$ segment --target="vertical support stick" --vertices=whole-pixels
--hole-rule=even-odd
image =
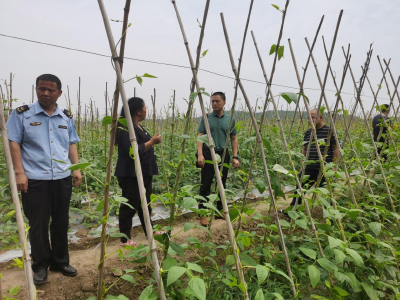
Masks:
[[[27,234],[25,230],[23,216],[18,195],[16,180],[12,159],[11,155],[10,146],[8,140],[8,135],[4,115],[3,101],[0,101],[0,127],[2,140],[6,162],[8,173],[9,183],[11,191],[11,195],[14,207],[17,223],[18,229],[19,239],[23,253],[24,267],[25,275],[27,286],[27,292],[29,300],[36,300],[36,290],[33,281],[33,275],[31,265],[31,260],[29,252],[26,246],[26,240]]]

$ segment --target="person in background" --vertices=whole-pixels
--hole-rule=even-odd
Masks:
[[[381,152],[389,145],[388,140],[386,137],[387,132],[387,128],[384,123],[383,120],[385,120],[386,124],[390,126],[391,125],[391,121],[389,117],[388,116],[390,110],[390,106],[388,104],[384,104],[380,106],[381,113],[377,115],[373,118],[372,123],[374,140],[375,142],[379,142],[382,144],[377,145],[378,154],[381,156],[384,161],[387,160],[387,154]],[[379,141],[378,139],[379,136]]]
[[[128,129],[119,123],[116,136],[116,143],[118,147],[118,158],[114,175],[118,178],[118,183],[122,190],[122,196],[128,199],[128,203],[133,209],[127,205],[122,203],[120,206],[119,217],[119,226],[120,232],[125,234],[129,238],[121,237],[121,246],[137,246],[136,242],[131,239],[132,219],[137,211],[143,230],[146,235],[146,227],[141,204],[141,200],[133,156],[130,154],[131,144]],[[163,141],[161,135],[157,133],[152,137],[139,123],[146,119],[147,109],[143,99],[136,97],[128,99],[128,104],[136,136],[140,161],[141,165],[147,203],[150,204],[150,197],[152,193],[152,182],[153,176],[159,174],[154,149],[154,145],[160,144]],[[125,118],[125,113],[122,108],[120,117]],[[149,215],[151,216],[151,206],[148,204]],[[155,234],[161,234],[164,232],[155,232]]]
[[[312,185],[317,182],[318,175],[320,171],[320,163],[316,145],[313,137],[312,137],[309,155],[307,164],[304,170],[304,175],[303,177],[308,176],[303,181],[302,186],[307,184]],[[320,143],[319,142],[319,146],[322,156],[325,150],[325,145],[328,144],[329,130],[329,126],[325,125],[322,113],[319,114],[317,118],[317,110],[313,108],[310,112],[313,122],[317,119],[315,124],[316,129],[317,141],[324,140],[324,144]],[[332,162],[336,162],[339,155],[339,150],[333,132],[329,142],[329,148],[327,154],[324,161],[328,163]],[[312,130],[310,127],[305,133],[303,141],[302,154],[306,157],[307,149],[308,145],[310,141],[310,137],[312,134]],[[292,209],[295,205],[297,200],[298,205],[302,204],[302,197],[294,197],[291,202],[289,208],[280,210],[283,214],[287,215],[287,211]],[[323,175],[319,184],[321,185],[326,181]],[[302,173],[300,173],[298,178],[302,177]],[[296,188],[297,189],[301,188],[298,185]]]
[[[212,137],[215,143],[215,152],[222,157],[223,152],[227,135],[229,134],[232,147],[232,165],[234,169],[239,167],[238,151],[237,130],[235,127],[235,120],[233,119],[232,127],[229,127],[230,119],[230,114],[224,111],[224,107],[226,103],[226,98],[224,93],[220,92],[216,92],[212,94],[211,101],[213,112],[207,115]],[[205,160],[212,160],[211,153],[209,147],[198,140],[197,145],[197,163],[201,168],[201,181],[200,192],[199,194],[205,198],[210,195],[212,182],[214,178],[214,166],[211,164],[205,163]],[[206,131],[203,119],[201,119],[198,128],[198,136],[206,135]],[[225,188],[228,172],[228,168],[224,167],[222,174],[222,183]],[[202,226],[208,226],[208,217],[200,216],[200,222]],[[230,155],[228,150],[225,156],[224,163],[230,164]],[[217,206],[217,210],[222,210],[222,202],[218,197]],[[198,205],[200,209],[206,208],[201,201]]]
[[[57,101],[62,93],[62,86],[59,78],[51,74],[43,74],[36,79],[36,88],[37,102],[16,108],[12,113],[7,123],[8,134],[18,190],[21,191],[23,210],[29,222],[29,239],[31,245],[33,280],[36,285],[47,283],[47,270],[59,272],[66,276],[77,276],[77,270],[69,264],[68,240],[69,208],[72,191],[72,180],[77,187],[83,179],[79,170],[73,171],[71,180],[71,173],[68,169],[68,163],[78,164],[78,153],[76,144],[79,140],[71,114],[68,110],[63,109],[58,106]],[[51,246],[49,240],[49,221],[50,223],[50,236]]]

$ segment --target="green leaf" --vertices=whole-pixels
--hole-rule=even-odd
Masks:
[[[278,50],[278,60],[280,60],[284,55],[284,46],[280,46]]]
[[[345,290],[340,288],[336,286],[334,286],[335,291],[336,290],[339,295],[339,296],[346,297],[344,296],[349,296],[350,294],[346,291]]]
[[[206,134],[204,134],[202,135],[197,137],[197,141],[205,144],[208,146],[208,138]]]
[[[194,207],[197,203],[196,199],[195,199],[191,197],[184,197],[182,205],[185,209],[189,210]]]
[[[316,261],[322,266],[320,267],[322,267],[328,271],[332,273],[333,273],[334,269],[336,271],[338,270],[337,266],[332,263],[326,258],[321,258]]]
[[[300,214],[296,211],[291,210],[287,212],[290,218],[294,220],[298,219],[300,216]]]
[[[315,260],[317,256],[317,252],[311,249],[303,247],[300,247],[299,250],[301,251],[307,256]]]
[[[262,138],[262,141],[264,146],[270,154],[271,152],[272,154],[272,148],[270,142],[264,138]]]
[[[280,226],[285,228],[289,228],[290,227],[290,223],[287,221],[283,219],[280,219],[279,222]]]
[[[220,216],[223,217],[218,209],[211,203],[203,203],[204,206],[212,209],[216,213]]]
[[[302,95],[301,96],[305,98],[303,99],[307,99],[306,100],[309,104],[309,99],[308,98],[305,94],[301,93],[298,93],[298,95]]]
[[[370,222],[372,223],[368,223],[368,225],[370,228],[374,233],[376,237],[378,237],[381,231],[382,224],[378,222]]]
[[[275,292],[271,294],[275,296],[277,300],[285,300],[282,296],[282,295],[276,292]]]
[[[273,170],[280,173],[287,174],[290,172],[287,170],[282,166],[278,164],[276,164],[273,166]]]
[[[102,126],[106,126],[107,125],[112,124],[112,117],[110,116],[105,116],[102,121]]]
[[[139,298],[139,300],[156,300],[158,298],[157,294],[152,285],[149,285],[143,290]]]
[[[134,284],[136,283],[136,282],[133,276],[128,274],[123,274],[125,275],[121,276],[121,279],[125,280]]]
[[[251,137],[245,140],[245,141],[241,144],[244,145],[250,142],[255,140],[257,138],[254,136]]]
[[[127,123],[127,122],[126,118],[118,118],[118,122],[122,125],[126,127],[128,126]]]
[[[339,264],[343,262],[346,257],[346,255],[343,251],[336,249],[334,249],[335,259],[336,263]]]
[[[81,169],[83,170],[87,168],[87,167],[91,165],[91,163],[87,162],[83,162],[85,163],[72,164],[67,168],[72,171],[73,171]]]
[[[305,230],[307,230],[308,226],[307,228],[307,221],[303,219],[299,219],[301,220],[297,220],[296,219],[295,224]]]
[[[169,244],[170,248],[176,252],[179,256],[184,257],[184,250],[182,246],[174,242],[170,241]]]
[[[20,289],[20,286],[15,286],[11,288],[9,294],[12,296],[14,296],[18,294]]]
[[[330,248],[334,248],[342,244],[343,242],[340,240],[330,236],[328,236],[328,239]]]
[[[264,180],[262,179],[258,179],[255,186],[256,186],[256,187],[260,194],[262,194],[266,189],[266,184]]]
[[[235,259],[233,255],[227,255],[226,258],[226,263],[224,263],[228,266],[230,266],[234,264],[235,263]]]
[[[270,55],[274,53],[275,53],[276,49],[276,47],[277,47],[274,43],[271,47],[269,54]]]
[[[194,263],[187,262],[186,264],[187,264],[188,269],[201,273],[204,273],[203,269],[201,268],[202,267]]]
[[[366,283],[367,282],[362,282],[361,285],[371,300],[378,300],[379,298],[377,293],[370,284]]]
[[[169,257],[166,258],[163,262],[163,268],[164,270],[168,270],[172,267],[176,266],[177,265],[177,261],[173,258],[169,256]]]
[[[276,4],[271,4],[272,6],[278,10],[280,10],[279,6],[275,5]]]
[[[353,273],[347,272],[349,273],[345,273],[350,280],[349,282],[348,282],[354,291],[355,292],[357,293],[362,291],[362,289],[360,283],[357,279]]]
[[[167,286],[168,286],[173,283],[177,280],[186,272],[186,268],[181,267],[177,266],[172,266],[168,272],[167,281]]]
[[[246,253],[240,253],[239,255],[241,262],[241,263],[243,266],[247,266],[256,267],[257,263],[253,258]]]
[[[230,210],[229,208],[229,215],[231,223],[235,222],[235,220],[239,217],[240,213],[240,211],[239,210],[235,208],[231,208]]]
[[[151,78],[158,78],[155,76],[151,75],[147,73],[143,74],[145,75],[142,75],[142,77]]]
[[[136,79],[139,84],[142,85],[143,79],[139,76],[136,75]]]
[[[316,267],[314,265],[310,265],[309,267],[308,265],[308,271],[310,279],[311,284],[314,289],[316,285],[317,285],[320,280],[320,270]]]
[[[202,57],[204,57],[207,53],[209,49],[206,50],[202,53]]]
[[[358,252],[352,249],[346,248],[346,252],[354,259],[356,265],[360,267],[364,267],[364,263],[362,258],[358,253]]]
[[[196,92],[192,92],[194,93],[191,93],[189,97],[189,101],[192,101],[197,97],[198,93]]]
[[[198,277],[193,277],[189,282],[189,286],[197,298],[201,300],[206,300],[206,290],[204,280]]]
[[[312,294],[311,297],[311,299],[325,300],[329,300],[329,299],[322,296]]]
[[[284,98],[287,102],[289,104],[293,103],[291,102],[297,103],[297,95],[296,93],[288,92],[283,92],[285,93],[281,93],[282,98]]]
[[[262,300],[266,299],[264,297],[263,291],[260,287],[260,289],[258,289],[256,294],[254,298],[254,300]]]
[[[256,265],[256,272],[258,280],[258,284],[260,285],[265,281],[269,274],[269,270],[266,266],[260,265]]]

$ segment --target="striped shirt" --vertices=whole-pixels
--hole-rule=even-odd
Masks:
[[[325,150],[329,133],[329,126],[325,125],[321,128],[316,130],[317,138],[319,145],[322,156]],[[318,154],[315,142],[313,136],[312,136],[311,145],[308,161],[315,161],[315,162],[307,165],[307,168],[319,168],[320,166]],[[334,150],[332,145],[336,145],[336,141],[333,132],[330,139],[330,144],[325,161],[329,163],[333,161],[333,156]],[[310,135],[312,135],[312,130],[309,129],[305,132],[303,145],[307,148],[310,140]]]

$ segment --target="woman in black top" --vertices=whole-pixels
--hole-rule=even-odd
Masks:
[[[136,244],[131,238],[130,232],[132,227],[132,219],[137,211],[143,229],[146,235],[146,228],[141,205],[141,201],[135,169],[135,165],[133,155],[130,155],[131,144],[128,129],[119,124],[116,137],[116,143],[118,146],[118,158],[115,173],[122,191],[122,196],[128,199],[128,203],[135,209],[121,203],[119,215],[119,224],[120,232],[125,234],[129,239],[122,237],[121,240],[123,246],[127,245],[136,246]],[[131,115],[137,140],[139,156],[141,165],[144,184],[146,191],[146,195],[147,203],[150,203],[150,196],[152,193],[152,179],[153,175],[158,175],[158,169],[154,152],[154,145],[162,142],[161,134],[157,134],[152,137],[140,124],[146,117],[146,106],[142,98],[134,97],[127,101],[128,103]],[[120,114],[122,118],[126,117],[123,108]],[[148,207],[151,216],[151,206]]]

